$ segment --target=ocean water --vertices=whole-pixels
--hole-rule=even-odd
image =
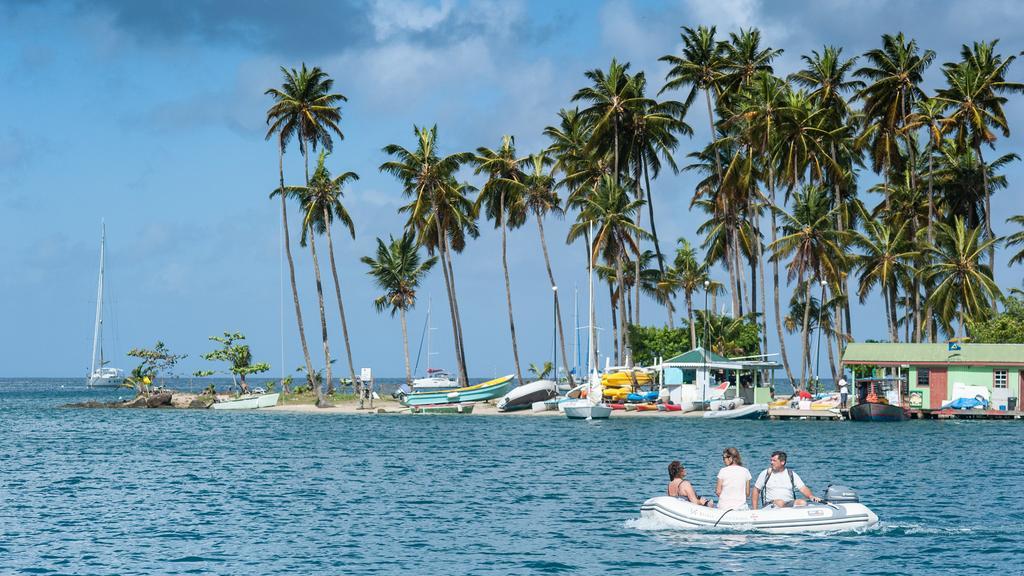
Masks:
[[[346,415],[156,410],[92,410],[59,408],[65,402],[118,397],[119,391],[86,391],[79,380],[6,380],[0,382],[0,574],[707,574],[836,574],[1023,573],[1024,567],[1024,517],[1021,501],[1024,472],[1024,422],[917,421],[895,424],[801,421],[730,422],[695,419],[626,418],[595,422],[529,417]],[[665,490],[668,461],[682,459],[698,492],[711,493],[722,447],[738,446],[751,472],[762,470],[772,449],[787,450],[791,466],[815,489],[832,482],[852,485],[882,520],[878,527],[861,532],[824,535],[776,535],[672,530],[638,519],[642,501]]]

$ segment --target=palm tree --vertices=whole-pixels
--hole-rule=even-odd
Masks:
[[[407,231],[398,239],[391,237],[386,245],[382,239],[377,238],[376,259],[366,255],[360,260],[370,267],[369,274],[374,278],[376,285],[385,292],[373,301],[377,310],[381,312],[390,307],[391,315],[399,313],[401,322],[406,376],[406,383],[411,386],[412,378],[408,340],[406,312],[414,307],[416,299],[416,292],[422,280],[439,259],[435,256],[422,261],[414,235]]]
[[[946,63],[942,69],[948,86],[940,90],[936,98],[948,112],[948,122],[955,132],[956,142],[964,147],[969,146],[975,150],[979,166],[985,166],[981,147],[983,143],[992,146],[997,137],[993,130],[999,130],[1004,137],[1009,137],[1010,131],[1002,105],[1008,100],[1002,94],[1024,92],[1024,84],[1006,81],[1005,76],[1008,68],[1017,57],[1013,55],[1005,59],[994,52],[997,41],[974,43],[973,48],[963,44],[961,52],[963,60],[959,63]],[[986,170],[981,170],[986,232],[989,241],[994,238],[991,223],[990,196]],[[991,243],[989,253],[989,266],[995,267],[995,243]]]
[[[476,201],[476,209],[483,205],[486,216],[495,221],[495,227],[501,228],[502,262],[505,282],[507,306],[515,371],[519,385],[523,384],[519,360],[507,258],[507,227],[517,228],[524,223],[526,212],[522,203],[517,196],[521,191],[521,184],[526,177],[521,167],[528,159],[516,157],[514,137],[506,135],[502,140],[502,145],[496,150],[480,147],[474,160],[477,174],[484,173],[488,174],[488,179]]]
[[[306,184],[309,184],[309,152],[321,147],[330,152],[334,147],[333,132],[340,140],[345,137],[338,124],[341,120],[340,102],[348,99],[342,94],[330,92],[334,87],[334,80],[318,67],[307,69],[304,62],[300,70],[281,68],[285,80],[280,88],[269,88],[264,92],[273,98],[274,103],[266,113],[267,129],[266,139],[275,133],[279,135],[279,160],[281,176],[281,191],[285,190],[285,177],[284,160],[285,148],[294,136],[299,138],[299,150],[306,167]],[[313,373],[302,322],[302,313],[299,306],[299,294],[295,282],[295,265],[292,259],[284,194],[282,194],[282,217],[284,222],[285,244],[292,284],[292,295],[295,302],[295,314],[306,362],[306,375]],[[330,347],[327,340],[326,320],[322,323],[324,339],[324,352],[329,382],[331,373]],[[323,394],[317,386],[317,405],[323,404]],[[323,296],[320,308],[324,307]]]
[[[977,184],[984,178],[987,182],[987,186],[989,195],[1008,186],[1007,176],[998,172],[1011,163],[1021,159],[1016,153],[1005,154],[987,163],[979,163],[975,149],[961,146],[954,140],[946,138],[934,155],[936,163],[933,178],[938,191],[939,203],[944,209],[946,222],[951,224],[957,216],[963,217],[968,228],[973,228],[985,225],[986,219],[983,191]]]
[[[710,135],[714,139],[715,133],[711,92],[715,93],[716,101],[720,93],[720,84],[724,78],[727,68],[725,43],[715,39],[716,27],[707,27],[701,26],[696,29],[684,27],[681,36],[683,43],[682,56],[668,55],[661,57],[659,61],[669,63],[672,67],[666,76],[666,83],[659,93],[688,86],[690,90],[683,104],[687,111],[695,99],[698,91],[703,91],[706,98]],[[717,166],[719,180],[721,180],[721,165]]]
[[[997,239],[981,239],[982,228],[967,228],[963,219],[958,217],[952,225],[939,223],[936,245],[926,248],[933,260],[921,273],[936,282],[936,287],[928,296],[929,305],[937,311],[947,330],[952,333],[953,317],[959,318],[961,336],[966,336],[966,326],[969,321],[985,320],[992,312],[992,304],[1002,294],[993,278],[991,267],[981,263],[983,253],[996,243]]]
[[[615,277],[619,283],[618,298],[619,317],[624,318],[625,308],[625,293],[623,289],[624,267],[626,259],[632,254],[637,257],[640,252],[637,240],[649,237],[649,233],[635,225],[633,221],[636,212],[641,209],[643,202],[639,200],[630,200],[622,187],[617,184],[612,176],[606,175],[581,210],[576,221],[570,228],[567,239],[570,243],[582,237],[590,225],[594,227],[591,256],[595,259],[600,253],[606,262],[615,266]],[[619,347],[619,358],[625,358],[629,343],[628,331],[623,324],[623,337]]]
[[[722,95],[726,100],[731,100],[742,92],[753,80],[756,75],[763,73],[773,74],[772,61],[783,53],[783,49],[761,48],[761,32],[756,28],[742,29],[738,33],[731,33],[729,42],[723,43],[724,57],[724,74],[722,80]]]
[[[572,374],[569,367],[560,308],[557,284],[554,277],[545,237],[544,220],[549,213],[561,218],[564,214],[559,196],[555,190],[556,182],[553,173],[547,171],[547,167],[553,163],[544,152],[529,156],[529,170],[521,182],[508,181],[508,185],[521,187],[520,191],[515,194],[522,206],[513,207],[516,212],[533,213],[536,222],[547,273],[553,294],[560,349],[562,355],[563,367],[571,385],[573,383]]]
[[[693,312],[693,294],[704,289],[704,282],[710,280],[707,260],[699,263],[694,249],[687,239],[680,238],[674,261],[674,267],[677,271],[679,280],[678,284],[683,293],[687,310],[687,319],[690,331],[690,345],[696,347],[696,336]]]
[[[845,256],[841,244],[844,235],[836,230],[833,224],[838,207],[830,207],[830,200],[819,186],[810,186],[795,194],[792,214],[779,210],[782,221],[783,236],[770,245],[774,259],[790,258],[788,269],[789,281],[796,280],[798,287],[806,290],[805,301],[810,301],[811,279],[817,278],[834,285],[839,279]],[[803,350],[806,358],[808,347],[808,333],[809,313],[806,309],[803,321]],[[802,363],[801,384],[806,385],[806,363]]]
[[[866,118],[866,134],[871,133],[872,149],[876,172],[881,168],[886,179],[886,192],[888,188],[889,171],[893,168],[894,160],[899,154],[896,138],[905,124],[915,102],[926,98],[920,86],[923,81],[923,73],[935,58],[935,52],[931,50],[920,51],[915,39],[907,40],[901,32],[894,36],[887,34],[882,35],[883,47],[870,50],[863,56],[868,64],[855,71],[854,75],[865,79],[869,82],[856,94],[856,98],[864,101],[863,112]],[[908,153],[913,154],[916,139],[912,132],[902,131],[907,143]],[[914,164],[912,155],[909,163]]]
[[[468,379],[461,327],[458,315],[453,271],[450,266],[451,255],[449,248],[461,249],[466,231],[475,232],[475,215],[464,195],[465,189],[455,181],[454,176],[460,166],[473,158],[472,153],[458,153],[440,157],[437,150],[437,125],[428,129],[414,126],[414,133],[417,138],[416,148],[412,151],[395,144],[385,146],[383,151],[395,159],[381,164],[380,170],[396,177],[403,183],[403,195],[411,198],[411,203],[402,210],[409,214],[407,229],[417,231],[421,244],[439,252],[448,296],[460,382],[466,386]]]
[[[305,211],[304,222],[310,223],[303,228],[303,239],[307,229],[313,228],[316,234],[326,234],[329,251],[329,257],[350,374],[351,382],[356,381],[347,324],[334,253],[331,226],[336,218],[347,229],[354,240],[355,236],[354,223],[341,201],[345,184],[359,178],[355,172],[346,172],[334,178],[324,164],[327,153],[321,152],[309,186],[299,192],[304,200]],[[333,391],[333,380],[328,379],[328,395]]]
[[[1020,230],[1006,237],[1006,247],[1015,246],[1024,244],[1024,230]],[[1021,249],[1009,259],[1008,265],[1012,266],[1019,263],[1024,262],[1024,249]],[[1007,222],[1015,224],[1019,226],[1024,226],[1024,215],[1016,215],[1007,219]]]
[[[900,224],[889,224],[875,219],[865,219],[865,233],[854,232],[854,243],[863,253],[854,259],[859,272],[858,281],[858,296],[862,305],[873,289],[878,285],[883,297],[891,342],[898,342],[896,320],[896,307],[898,280],[902,275],[913,274],[911,260],[919,254],[914,249],[912,238],[908,231],[909,222],[905,220]]]
[[[593,84],[579,90],[572,98],[573,102],[582,101],[590,105],[579,113],[591,124],[590,140],[586,150],[592,155],[596,154],[610,156],[614,159],[612,171],[617,185],[619,181],[621,144],[631,109],[637,98],[633,79],[628,73],[629,63],[619,64],[613,57],[607,72],[600,69],[589,70],[584,74]]]
[[[744,132],[750,158],[760,158],[760,177],[769,190],[768,198],[759,193],[761,203],[769,207],[771,234],[771,243],[777,240],[776,202],[775,186],[778,179],[776,173],[776,155],[781,146],[778,127],[787,104],[786,95],[789,87],[780,79],[768,73],[760,73],[741,95],[729,123],[736,125]],[[789,379],[793,382],[793,374],[788,362],[783,331],[779,294],[780,288],[778,259],[772,259],[773,277],[773,297],[775,322],[781,356]],[[759,273],[761,280],[762,310],[766,310],[763,262],[763,249],[759,241],[757,245]],[[767,329],[765,315],[762,316],[763,344],[767,348]],[[759,223],[759,218],[750,218]]]
[[[929,243],[934,243],[933,223],[936,219],[934,191],[934,179],[933,160],[935,156],[935,151],[941,148],[946,121],[943,115],[943,103],[935,98],[926,98],[915,103],[914,111],[907,119],[904,130],[918,130],[924,127],[927,131],[927,146],[925,152],[928,162],[927,172],[928,176],[928,210],[927,239]]]

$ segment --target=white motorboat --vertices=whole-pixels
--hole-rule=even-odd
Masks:
[[[557,384],[551,380],[540,380],[514,388],[501,398],[497,404],[497,409],[502,412],[531,408],[534,403],[547,401],[557,396]]]
[[[878,523],[878,516],[867,507],[860,503],[855,490],[840,486],[829,486],[824,503],[799,507],[751,509],[726,509],[710,508],[694,504],[685,499],[667,496],[660,496],[649,499],[641,506],[641,517],[658,521],[674,527],[688,529],[717,529],[752,530],[775,533],[833,532],[867,528]]]
[[[719,404],[720,408],[716,410],[711,410],[703,414],[703,418],[718,419],[740,419],[757,420],[767,417],[769,409],[768,404],[760,404],[742,405],[741,400],[736,408],[728,409],[729,403],[727,402]]]
[[[123,369],[106,366],[108,362],[104,358],[103,335],[103,311],[105,260],[105,224],[101,224],[100,262],[97,291],[97,295],[91,365],[87,381],[87,387],[118,387],[122,385],[124,378],[124,373]]]
[[[709,402],[708,407],[709,410],[714,411],[733,410],[742,407],[745,401],[741,398],[733,398],[731,399],[723,399],[713,400]]]
[[[442,369],[429,369],[426,377],[415,379],[412,382],[414,391],[454,389],[461,387],[456,380],[452,379],[448,373]]]
[[[279,397],[279,393],[271,393],[273,394],[252,395],[248,395],[233,399],[213,403],[210,408],[222,410],[239,410],[265,408],[272,407],[277,404]]]

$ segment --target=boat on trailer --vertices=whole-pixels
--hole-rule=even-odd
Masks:
[[[878,516],[866,506],[860,503],[857,493],[852,489],[841,486],[830,486],[822,503],[797,507],[750,509],[720,509],[697,505],[684,498],[660,496],[649,499],[641,506],[641,517],[658,521],[677,528],[688,529],[727,529],[748,531],[752,530],[778,534],[816,532],[836,532],[868,528],[878,523]]]

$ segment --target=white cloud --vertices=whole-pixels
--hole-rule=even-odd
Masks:
[[[450,14],[454,5],[454,0],[441,0],[440,5],[424,5],[420,2],[413,0],[374,0],[370,17],[375,30],[375,36],[377,40],[384,40],[398,33],[405,32],[421,32],[432,29],[446,20]]]

